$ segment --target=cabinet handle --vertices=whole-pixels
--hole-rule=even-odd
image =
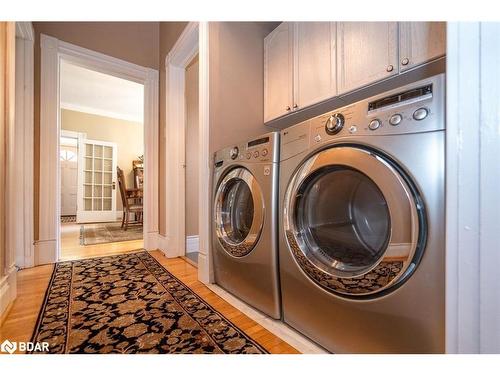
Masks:
[[[388,65],[386,70],[388,71],[386,72],[391,72],[393,69],[393,65]]]
[[[409,64],[409,60],[408,58],[404,58],[401,62],[401,64],[405,66]]]
[[[295,103],[293,107],[294,109],[298,108],[298,105],[296,104]]]
[[[288,105],[286,108],[286,111],[290,111],[291,109],[290,105],[289,107]]]

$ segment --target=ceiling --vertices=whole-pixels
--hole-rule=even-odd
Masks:
[[[61,101],[61,108],[67,109],[131,121],[143,123],[143,108],[144,86],[141,84],[87,69],[67,62],[63,60],[60,67]]]

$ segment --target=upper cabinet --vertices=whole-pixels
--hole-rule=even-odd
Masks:
[[[433,22],[303,22],[289,23],[283,22],[264,39],[265,58],[264,65],[264,99],[264,121],[267,122],[335,96],[344,94],[406,71],[411,68],[444,55],[446,40],[446,24]]]
[[[264,39],[265,90],[264,121],[266,122],[336,95],[335,52],[335,24],[328,22],[305,22],[301,23],[282,23]]]
[[[402,22],[400,25],[400,39],[399,43],[400,57],[400,70],[403,71],[446,54],[446,22]]]
[[[337,28],[337,58],[339,95],[398,73],[398,27],[396,22],[339,22]]]
[[[336,37],[335,23],[325,22],[298,22],[294,24],[295,31],[294,36],[294,99],[293,108],[299,109],[321,101],[333,96],[336,94],[335,43]]]
[[[293,57],[292,53],[293,33],[293,24],[284,22],[282,23],[265,38],[264,43],[264,100],[265,104],[264,113],[264,120],[265,122],[281,116],[290,112],[293,106]]]

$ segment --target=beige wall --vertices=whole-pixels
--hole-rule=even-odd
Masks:
[[[166,112],[165,103],[166,99],[165,90],[165,58],[189,22],[161,22],[159,33],[159,76],[160,82],[159,89],[159,126],[160,130],[159,141],[160,139],[159,148],[159,222],[159,232],[164,235],[166,232],[166,211],[165,188],[165,159],[166,151],[165,147],[166,141],[165,135],[166,125]]]
[[[61,112],[61,129],[85,133],[88,139],[112,142],[117,143],[117,164],[124,172],[126,179],[127,188],[134,188],[132,160],[137,160],[139,155],[143,155],[144,151],[143,130],[143,124],[135,122],[112,118],[86,113],[62,109]],[[122,204],[119,190],[117,185],[116,191],[117,210],[122,210]]]
[[[198,213],[199,203],[199,191],[198,187],[199,177],[198,161],[199,155],[199,133],[198,129],[199,125],[199,89],[199,66],[198,55],[195,58],[186,69],[185,84],[186,108],[186,191],[186,236],[195,236],[199,235],[198,228],[199,217]]]
[[[210,120],[210,149],[211,153],[235,143],[270,131],[271,129],[263,125],[263,42],[264,38],[274,26],[269,23],[245,22],[215,22],[210,24],[209,35],[209,44]]]
[[[15,171],[7,171],[8,160],[12,160],[14,128],[14,119],[15,109],[14,105],[15,91],[15,26],[13,22],[0,22],[0,288],[2,293],[0,293],[0,323],[4,316],[4,314],[16,296],[16,285],[17,276],[14,268],[15,256],[15,251],[14,246],[9,246],[8,241],[8,236],[6,223],[12,218],[12,213],[16,208],[11,202],[7,201],[7,192],[9,184],[8,174],[15,173]],[[15,188],[10,184],[10,189]]]
[[[40,33],[55,37],[61,40],[124,60],[143,66],[158,69],[159,65],[159,36],[160,22],[34,22],[35,36],[34,106],[34,126],[35,130],[34,145],[34,223],[35,240],[38,239],[39,193],[39,166],[40,100]]]

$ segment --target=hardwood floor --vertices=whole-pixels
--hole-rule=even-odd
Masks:
[[[162,265],[204,299],[228,319],[271,353],[298,353],[298,351],[281,339],[270,332],[214,293],[202,283],[198,281],[197,268],[180,258],[167,259],[159,250],[150,252]],[[23,270],[18,273],[18,296],[0,331],[0,342],[7,339],[14,341],[29,341],[31,337],[54,265],[47,265]],[[67,258],[75,255],[79,258],[109,255],[132,251],[132,246],[122,246],[120,251],[116,244],[106,244],[92,250],[78,252],[76,247],[71,251],[67,251],[63,256]]]
[[[80,224],[72,223],[65,223],[61,225],[61,261],[88,258],[92,257],[105,256],[123,253],[143,248],[144,244],[143,240],[138,240],[100,244],[84,246],[80,244]]]

